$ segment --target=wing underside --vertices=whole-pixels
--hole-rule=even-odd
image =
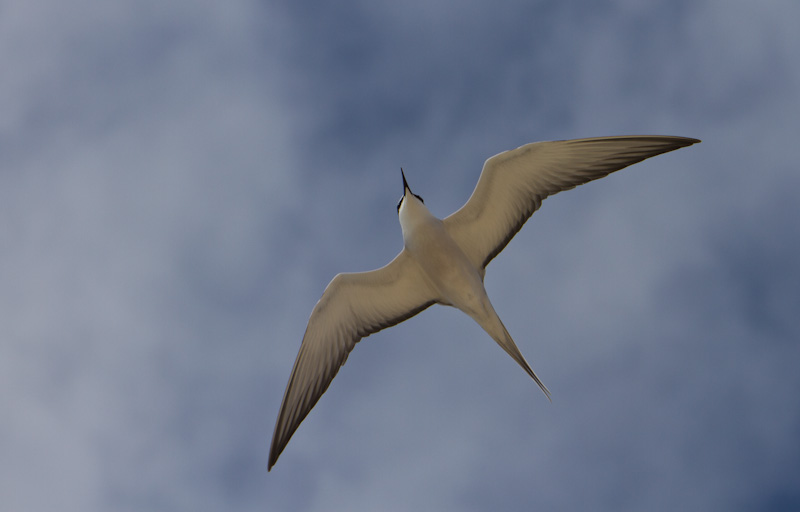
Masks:
[[[697,139],[667,136],[619,136],[532,143],[491,157],[486,162],[473,194],[464,206],[444,220],[445,227],[475,265],[484,268],[504,248],[546,197],[602,177],[648,158],[697,143]]]
[[[369,272],[336,275],[313,310],[286,389],[276,424],[270,452],[269,469],[273,466],[294,432],[323,394],[358,341],[364,337],[410,318],[436,302],[436,298],[421,274],[404,249],[392,262],[380,269]]]

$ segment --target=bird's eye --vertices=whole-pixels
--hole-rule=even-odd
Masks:
[[[415,194],[413,195],[418,199],[424,204],[424,201],[419,195]]]

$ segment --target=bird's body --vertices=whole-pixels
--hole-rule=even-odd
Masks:
[[[463,251],[447,232],[442,221],[431,214],[420,200],[413,198],[404,202],[400,216],[403,231],[404,247],[437,294],[442,304],[454,306],[465,311],[477,306],[482,292],[485,296],[482,283],[483,273],[471,264]]]
[[[487,160],[472,196],[460,210],[442,220],[431,214],[420,197],[412,193],[403,175],[404,194],[397,208],[405,245],[399,255],[386,266],[370,272],[337,275],[328,286],[312,312],[280,409],[270,452],[269,469],[273,465],[296,429],[326,389],[356,343],[365,336],[405,320],[436,303],[456,307],[474,319],[528,374],[549,398],[550,393],[525,360],[491,304],[483,283],[486,265],[500,252],[547,196],[598,178],[647,158],[699,142],[695,139],[663,136],[627,136],[534,143],[495,156]]]

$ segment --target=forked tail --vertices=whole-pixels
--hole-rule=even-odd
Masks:
[[[550,391],[548,389],[531,368],[518,348],[511,336],[494,310],[491,307],[490,318],[483,322],[478,322],[481,326],[496,342],[509,355],[516,361],[537,384],[548,399],[552,402]]]

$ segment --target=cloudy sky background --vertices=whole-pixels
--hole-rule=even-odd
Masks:
[[[797,510],[800,506],[800,269],[798,137],[800,130],[800,3],[790,0],[416,2],[99,1],[8,1],[0,6],[0,496],[7,511],[65,511],[638,510]],[[553,393],[553,403],[465,314],[439,306],[362,342],[269,474],[265,468],[275,417],[311,308],[336,272],[376,269],[402,248],[395,206],[401,192],[400,167],[434,214],[444,217],[467,200],[486,157],[528,142],[616,134],[671,134],[704,139],[699,145],[655,158],[587,186],[550,198],[488,270],[486,284],[497,310],[528,360]]]

